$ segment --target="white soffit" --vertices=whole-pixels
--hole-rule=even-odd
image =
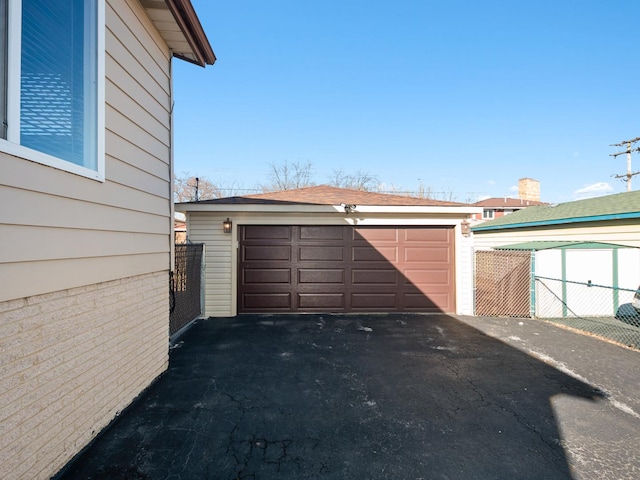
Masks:
[[[179,22],[167,4],[171,3],[178,12],[175,1],[157,0],[140,0],[152,22],[175,56],[192,62],[199,65],[212,64],[215,60],[215,56],[212,52],[195,14],[189,2],[181,1],[189,6],[187,18],[183,18],[182,13],[175,13],[181,17]]]

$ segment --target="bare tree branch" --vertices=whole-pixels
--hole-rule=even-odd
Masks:
[[[379,185],[377,177],[365,172],[359,170],[353,174],[347,174],[340,170],[334,170],[333,175],[330,181],[330,185],[341,188],[346,188],[363,191],[374,191],[378,190],[378,185]]]
[[[312,163],[308,161],[304,162],[290,162],[286,160],[281,164],[270,163],[270,172],[268,177],[271,182],[259,185],[263,192],[284,191],[315,185],[311,177]]]

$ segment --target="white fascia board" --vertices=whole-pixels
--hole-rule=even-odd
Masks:
[[[248,204],[175,204],[175,210],[179,212],[249,212],[296,213],[346,213],[341,205],[302,205],[298,204],[288,205]],[[359,213],[373,214],[377,213],[384,214],[448,214],[469,215],[483,212],[482,207],[462,206],[357,206],[350,214],[355,216]]]
[[[175,204],[176,211],[185,212],[245,212],[263,212],[286,213],[332,213],[338,211],[340,211],[332,206],[324,205],[277,205],[255,204]],[[344,214],[344,209],[340,209]]]
[[[478,213],[482,213],[482,208],[478,207],[464,206],[357,206],[353,213],[387,213],[410,214],[460,214],[462,215]],[[338,211],[343,211],[342,207],[337,206]]]

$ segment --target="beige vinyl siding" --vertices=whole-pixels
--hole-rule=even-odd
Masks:
[[[0,154],[3,170],[0,176],[0,201],[4,206],[0,218],[0,301],[24,297],[146,273],[170,270],[171,186],[170,52],[139,3],[134,0],[108,0],[105,9],[106,24],[105,87],[105,182],[99,182],[9,155]]]
[[[188,212],[187,217],[187,229],[189,242],[205,243],[205,316],[222,317],[237,315],[237,292],[238,236],[239,226],[244,224],[277,225],[287,224],[300,225],[337,225],[354,224],[353,218],[338,217],[334,215],[284,214],[261,214],[246,212]],[[381,216],[369,216],[360,215],[357,220],[357,226],[403,225],[407,226],[434,225],[455,225],[456,299],[456,309],[459,314],[473,314],[473,293],[472,238],[463,237],[460,233],[460,219],[445,216],[426,219],[415,215]],[[228,216],[233,222],[233,233],[224,235],[221,224]]]
[[[484,249],[517,243],[533,241],[585,241],[610,243],[635,247],[640,247],[640,223],[636,220],[614,220],[605,222],[593,222],[571,225],[556,225],[545,228],[536,228],[506,229],[498,231],[474,232],[474,245],[476,249]]]
[[[237,225],[234,225],[232,234],[224,234],[222,228],[222,222],[227,216],[215,216],[208,214],[200,214],[192,213],[187,216],[187,223],[188,239],[192,242],[205,244],[205,316],[211,316],[222,317],[235,315],[236,307],[233,303],[235,299],[236,279],[234,273],[236,269],[231,267],[237,262],[233,249],[237,247]]]

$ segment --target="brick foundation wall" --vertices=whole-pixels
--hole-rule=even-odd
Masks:
[[[168,332],[169,324],[168,271],[139,276],[0,303],[0,446],[0,471],[5,480],[49,478],[55,474],[168,366]]]

